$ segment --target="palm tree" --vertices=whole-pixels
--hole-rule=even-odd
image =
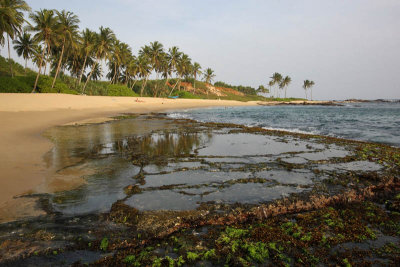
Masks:
[[[31,31],[36,32],[34,38],[35,42],[39,43],[43,42],[45,46],[42,51],[42,54],[40,58],[39,67],[38,65],[39,70],[37,75],[32,93],[35,92],[37,85],[41,72],[41,70],[45,57],[46,49],[49,54],[51,43],[51,39],[54,33],[55,26],[57,22],[54,16],[54,10],[42,9],[44,10],[36,11],[35,13],[31,13],[29,17],[33,21],[34,25],[29,25],[28,28]]]
[[[308,99],[307,96],[307,90],[310,86],[310,81],[309,80],[305,80],[303,83],[303,88],[305,91],[306,99]]]
[[[61,53],[55,75],[54,80],[53,78],[52,88],[54,88],[55,83],[60,70],[62,61],[65,49],[66,42],[73,43],[78,36],[78,31],[79,27],[78,24],[80,21],[77,16],[72,13],[68,11],[63,10],[60,12],[56,10],[58,23],[56,25],[57,29],[57,33],[62,39],[62,44]]]
[[[131,86],[131,88],[132,90],[137,81],[136,77],[138,74],[138,62],[136,57],[132,55],[129,60],[126,66],[125,70],[126,74],[125,73],[126,78],[126,82],[127,82],[132,79],[131,78],[135,78],[135,79]]]
[[[120,70],[118,70],[118,75],[122,75],[121,74],[123,71],[123,69],[127,70],[126,69],[128,65],[132,60],[133,55],[132,54],[132,50],[128,44],[124,43],[122,43],[120,48],[121,52],[121,61]],[[127,78],[126,76],[124,83],[125,84],[128,82]],[[116,79],[119,80],[121,79]]]
[[[35,52],[35,49],[36,45],[30,34],[26,32],[23,33],[23,34],[19,36],[19,38],[13,41],[14,47],[18,55],[18,56],[22,56],[25,60],[25,75],[26,73],[27,67],[27,63],[28,59],[32,57]]]
[[[95,69],[93,70],[91,79],[97,81],[101,78],[102,74],[102,69],[100,65],[101,64],[95,64],[97,65],[93,68]]]
[[[39,68],[39,66],[42,60],[42,57],[43,49],[41,45],[36,45],[34,48],[34,50],[32,56],[32,61],[34,64],[35,65]]]
[[[82,63],[84,60],[85,56],[81,46],[77,47],[73,46],[69,54],[66,58],[66,64],[72,76],[77,78],[75,82],[78,84],[80,75],[82,71]],[[89,64],[90,64],[94,63],[92,61],[91,63],[89,59]]]
[[[178,47],[175,46],[169,49],[168,57],[169,63],[169,64],[172,70],[172,71],[176,71],[176,68],[179,61],[182,55],[182,52],[180,52]]]
[[[201,65],[199,63],[195,62],[194,63],[192,67],[192,72],[194,79],[194,89],[196,88],[195,84],[197,77],[197,75],[201,75],[202,74],[201,69]]]
[[[150,60],[147,56],[146,54],[142,54],[139,56],[138,63],[138,68],[137,70],[140,77],[145,80],[142,84],[141,90],[140,92],[140,96],[143,96],[143,92],[145,87],[147,83],[148,78],[151,73],[151,65]]]
[[[92,54],[94,47],[96,39],[96,33],[86,28],[87,29],[83,30],[81,35],[82,41],[82,48],[85,55],[83,64],[79,78],[79,84],[81,83],[82,77],[84,73],[86,68],[86,64],[89,56]]]
[[[164,52],[163,45],[157,41],[153,41],[155,42],[151,42],[148,51],[152,70],[156,72],[156,82],[154,90],[154,95],[156,95],[158,91],[158,84],[159,74],[162,70],[161,71],[162,58],[164,54]]]
[[[310,81],[309,83],[309,87],[311,91],[311,102],[313,100],[312,93],[312,88],[315,84],[315,82],[314,81]]]
[[[269,88],[269,93],[271,98],[272,97],[271,92],[273,91],[274,81],[272,80],[270,80],[268,84]]]
[[[264,94],[267,94],[271,91],[263,85],[260,85],[257,90],[257,92]]]
[[[272,75],[270,84],[272,84],[272,86],[274,85],[278,85],[278,87],[281,82],[283,77],[281,77],[283,76],[279,73],[276,72]],[[277,93],[277,88],[275,90]],[[277,97],[277,94],[276,95]]]
[[[16,35],[20,35],[22,28],[24,21],[25,23],[24,15],[23,11],[30,11],[30,8],[26,2],[22,0],[0,0],[0,31],[1,35],[0,39],[0,43],[4,43],[4,39],[3,34],[5,33],[7,34],[8,52],[10,68],[11,76],[14,77],[10,52],[10,37],[13,41]]]
[[[214,71],[210,68],[208,68],[205,70],[204,77],[205,82],[210,84],[213,79],[214,77],[215,79],[215,76]]]
[[[180,90],[181,81],[184,76],[186,76],[190,75],[191,71],[191,60],[187,54],[184,53],[183,52],[176,63],[175,71],[176,71],[177,78],[178,78],[175,84],[171,90],[169,95],[171,95],[173,91],[176,87],[178,84],[178,90]]]
[[[107,76],[107,78],[110,78],[112,84],[116,78],[119,67],[122,62],[122,57],[121,52],[122,54],[121,48],[121,44],[122,44],[119,40],[115,39],[112,45],[112,48],[110,52],[109,65],[110,72]]]
[[[169,81],[169,77],[171,77],[172,73],[172,68],[170,62],[170,55],[167,53],[163,53],[160,64],[160,71],[162,76],[165,80],[164,86],[164,90],[167,90],[167,86]]]
[[[286,90],[285,91],[285,97],[286,99],[286,94],[287,88],[290,84],[292,80],[291,79],[289,76],[286,76],[286,77],[282,79],[281,83],[279,84],[279,88],[282,89]]]
[[[108,58],[112,49],[112,43],[113,45],[115,39],[115,35],[111,29],[107,28],[105,28],[101,26],[99,34],[96,34],[96,40],[95,51],[96,59],[93,65],[92,64],[92,69],[87,79],[83,88],[83,94],[84,92],[88,82],[91,78],[96,67],[100,60]]]

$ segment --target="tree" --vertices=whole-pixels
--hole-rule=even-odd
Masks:
[[[129,60],[125,69],[126,82],[129,82],[131,79],[131,77],[135,79],[131,86],[131,88],[132,90],[137,81],[137,79],[135,78],[138,74],[138,64],[137,59],[136,57],[132,55]]]
[[[267,94],[271,91],[270,90],[264,86],[262,85],[260,85],[257,90],[258,93]]]
[[[29,33],[25,32],[23,34],[18,37],[19,38],[13,41],[14,47],[18,55],[18,56],[22,56],[25,60],[25,74],[26,72],[28,59],[32,57],[34,55],[35,51],[36,45],[33,39]]]
[[[280,73],[275,72],[272,76],[271,78],[270,76],[271,80],[270,85],[272,86],[277,85],[278,85],[278,87],[281,82],[283,77],[282,76]],[[276,97],[279,95],[275,94],[273,95]],[[277,94],[277,87],[275,90]]]
[[[60,70],[63,57],[65,49],[66,41],[71,43],[75,41],[78,37],[78,31],[79,27],[78,24],[80,21],[77,16],[72,13],[73,12],[68,12],[64,10],[60,11],[62,12],[56,11],[57,15],[57,19],[58,21],[56,25],[57,29],[56,33],[62,38],[62,44],[61,53],[56,71],[54,79],[53,78],[52,88],[54,88],[55,83]]]
[[[101,64],[96,64],[96,66],[94,68],[91,79],[97,81],[101,78],[102,74],[102,69],[100,65]]]
[[[303,83],[303,88],[305,91],[306,99],[308,99],[307,96],[307,91],[310,86],[310,81],[309,80],[305,80]]]
[[[88,82],[91,78],[95,69],[97,64],[99,64],[100,60],[108,58],[112,50],[112,46],[114,42],[115,38],[115,35],[111,29],[107,28],[105,28],[101,26],[99,34],[96,34],[96,38],[95,51],[96,59],[93,65],[92,64],[92,69],[87,79],[83,88],[83,94],[84,92]]]
[[[151,72],[155,70],[156,76],[156,81],[154,91],[153,93],[155,97],[158,91],[158,84],[159,74],[161,71],[162,58],[164,54],[164,51],[163,46],[160,42],[156,41],[153,42],[151,42],[149,47],[147,51],[151,66]]]
[[[309,83],[309,87],[311,91],[311,102],[313,99],[313,97],[312,94],[313,96],[312,92],[312,88],[315,84],[315,82],[314,81],[310,81]]]
[[[169,77],[171,77],[172,73],[171,58],[169,53],[164,53],[162,59],[160,69],[162,77],[165,79],[164,88],[164,90],[168,91],[168,87],[167,86],[169,81]]]
[[[286,99],[286,94],[287,88],[290,84],[292,80],[291,79],[289,76],[286,76],[286,77],[282,79],[281,83],[279,84],[279,88],[284,89],[285,91],[285,97]]]
[[[42,60],[42,57],[43,49],[41,45],[36,45],[33,52],[32,57],[32,61],[34,64],[35,65],[39,68],[39,66]]]
[[[140,92],[140,96],[143,96],[143,92],[145,87],[147,83],[148,78],[151,72],[151,65],[150,60],[147,56],[146,54],[142,54],[139,56],[138,63],[138,73],[141,78],[145,80],[144,81],[142,84],[141,90]]]
[[[180,90],[181,82],[182,78],[185,76],[186,76],[190,75],[191,71],[191,60],[189,56],[187,54],[183,53],[182,52],[181,56],[178,61],[176,67],[176,71],[178,78],[178,79],[176,83],[170,93],[170,96],[177,84],[178,86],[178,90]]]
[[[7,36],[8,50],[9,61],[11,76],[14,77],[12,66],[11,56],[10,49],[10,39],[14,40],[15,36],[20,35],[22,30],[22,27],[25,21],[24,16],[24,11],[30,11],[30,8],[26,2],[22,0],[0,0],[0,32],[1,36],[0,39],[0,43],[3,44],[4,42],[4,38],[3,36],[5,32]]]
[[[129,49],[127,44],[125,44],[120,41],[116,39],[115,39],[112,45],[112,48],[110,52],[109,65],[110,72],[107,76],[111,81],[111,83],[117,82],[118,78],[119,69],[123,62],[123,57],[124,49]]]
[[[96,33],[86,28],[86,29],[82,31],[81,36],[82,41],[81,48],[83,50],[84,56],[85,54],[84,59],[81,71],[79,78],[79,84],[81,83],[82,77],[84,73],[86,68],[86,64],[88,59],[92,53],[93,52],[96,41]]]
[[[177,65],[180,60],[181,56],[182,56],[182,52],[180,52],[178,47],[175,46],[169,49],[168,57],[169,63],[172,71],[176,71]]]
[[[55,26],[57,22],[56,18],[54,16],[54,10],[42,9],[44,10],[37,11],[29,16],[33,23],[33,25],[29,25],[28,28],[30,31],[37,32],[34,36],[34,41],[38,43],[43,42],[45,47],[42,50],[42,54],[40,58],[39,67],[38,65],[39,70],[37,75],[32,93],[35,92],[37,85],[41,72],[43,62],[45,59],[45,52],[49,53],[51,45],[51,40],[53,33],[54,35]]]
[[[199,63],[195,62],[194,63],[192,67],[192,72],[194,80],[194,89],[196,88],[195,84],[197,77],[197,76],[202,74],[201,69],[201,65]]]
[[[213,79],[214,79],[216,75],[215,75],[213,70],[210,68],[208,68],[205,70],[204,77],[205,82],[210,84]]]

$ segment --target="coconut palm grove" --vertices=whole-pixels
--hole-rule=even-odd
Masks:
[[[128,44],[118,39],[112,29],[101,25],[98,29],[79,29],[79,17],[71,12],[64,10],[54,10],[44,9],[33,11],[25,1],[19,0],[0,0],[0,43],[3,49],[8,49],[8,59],[0,57],[0,92],[16,93],[21,92],[82,94],[93,95],[128,96],[146,96],[159,97],[178,96],[182,98],[220,98],[242,100],[265,100],[267,95],[269,100],[280,100],[281,90],[286,100],[286,91],[292,80],[289,76],[284,77],[278,73],[273,74],[268,86],[260,85],[257,89],[249,86],[234,86],[221,82],[212,83],[216,76],[213,68],[206,68],[194,60],[177,46],[166,48],[162,43],[155,41],[141,47],[140,51],[133,51]],[[26,62],[24,67],[15,62],[11,57],[11,48]],[[312,89],[314,82],[306,80],[303,87],[307,99],[307,91]],[[37,72],[27,68],[28,60],[37,68]]]

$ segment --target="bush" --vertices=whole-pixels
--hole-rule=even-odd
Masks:
[[[0,72],[1,76],[11,76],[10,70],[10,66],[8,58],[3,58],[5,57],[0,56]],[[16,77],[17,76],[25,75],[25,69],[23,66],[11,59],[13,71],[13,73]],[[31,74],[33,73],[30,69],[26,69],[26,74]]]
[[[139,96],[129,88],[127,86],[123,85],[122,85],[111,84],[107,86],[107,95],[110,96]]]
[[[54,88],[52,88],[53,78],[54,77],[45,76],[41,76],[38,83],[38,91],[42,93],[66,93],[66,94],[70,93],[77,94],[77,92],[70,89],[69,88],[66,84],[59,80],[56,80],[56,82]]]
[[[33,85],[31,85],[31,77],[15,77],[13,78],[5,76],[6,77],[0,77],[0,92],[5,93],[29,93],[33,90]]]
[[[243,85],[236,86],[230,85],[220,81],[216,82],[215,82],[214,86],[221,87],[231,88],[241,92],[248,95],[257,95],[257,93],[256,89],[249,86],[241,86]]]
[[[200,99],[200,97],[192,94],[192,93],[185,91],[182,91],[178,92],[178,94],[179,98],[194,99]],[[176,91],[175,93],[172,95],[176,95]]]

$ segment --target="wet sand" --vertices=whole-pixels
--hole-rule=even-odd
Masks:
[[[165,99],[157,98],[110,97],[92,96],[80,96],[57,94],[0,94],[0,124],[2,129],[0,133],[0,222],[9,221],[19,214],[23,216],[36,215],[41,213],[34,209],[34,201],[15,197],[29,193],[46,193],[37,189],[49,188],[46,184],[54,174],[46,165],[43,157],[53,146],[49,140],[41,135],[48,128],[59,125],[79,123],[100,122],[105,120],[109,117],[126,112],[138,113],[157,112],[179,109],[220,106],[246,106],[257,105],[257,102],[245,102],[218,100]],[[79,185],[82,181],[71,179],[51,185],[52,190],[66,190]]]

